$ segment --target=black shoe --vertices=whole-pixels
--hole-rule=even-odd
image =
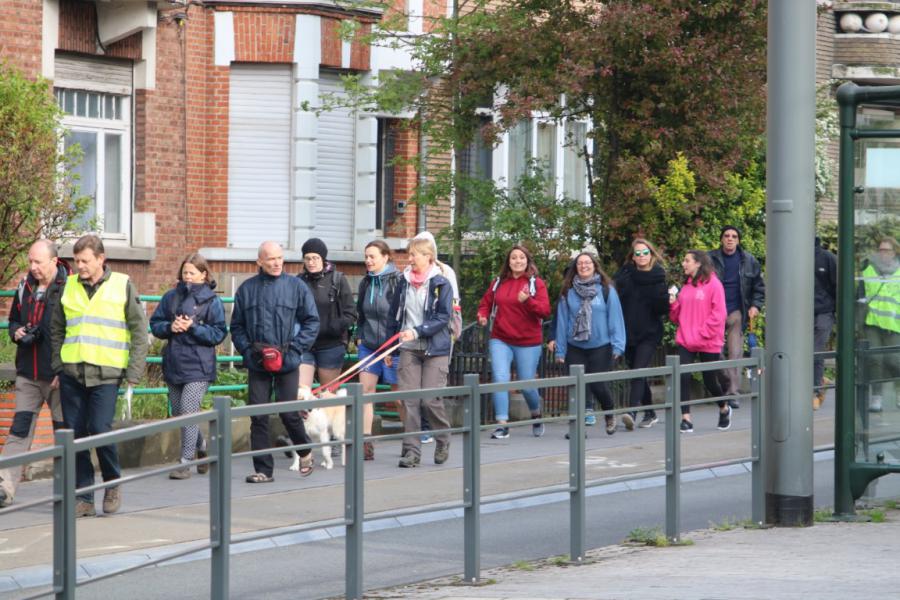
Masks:
[[[692,433],[694,430],[692,422],[687,420],[683,418],[681,422],[680,429],[680,433]]]
[[[645,413],[643,418],[638,425],[639,428],[649,428],[658,422],[658,417],[654,414]]]
[[[491,439],[506,439],[510,436],[508,427],[502,427],[502,426],[495,429],[495,430],[491,435]]]
[[[570,434],[567,432],[564,437],[565,437],[566,440],[569,440],[570,438]],[[587,432],[585,432],[585,439],[589,438],[588,437]]]
[[[728,405],[731,409],[738,409],[740,408],[740,404],[739,400],[735,399],[731,399],[727,401]]]
[[[728,430],[731,426],[732,407],[727,406],[727,411],[723,413],[721,411],[719,414],[719,419],[717,427],[720,431],[724,431]]]

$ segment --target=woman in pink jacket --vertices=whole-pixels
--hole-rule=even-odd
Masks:
[[[724,289],[716,274],[712,263],[706,252],[698,250],[688,250],[682,262],[686,282],[677,297],[670,289],[670,318],[677,326],[676,341],[681,365],[692,364],[697,356],[702,363],[719,360],[724,342],[725,321],[727,316]],[[712,397],[723,396],[723,391],[716,376],[716,371],[706,371],[702,373],[704,384]],[[724,431],[731,427],[731,409],[725,401],[718,401],[719,411],[718,429]],[[689,405],[682,405],[682,418],[680,429],[682,433],[694,432]],[[681,375],[681,399],[683,403],[690,401],[690,389],[692,373]]]

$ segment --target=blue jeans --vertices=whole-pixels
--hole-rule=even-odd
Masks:
[[[113,383],[87,387],[65,374],[60,374],[60,394],[65,426],[73,430],[76,439],[87,437],[111,431],[115,412],[118,385]],[[95,448],[104,482],[112,481],[121,477],[116,445],[109,445]],[[89,449],[76,453],[76,488],[83,488],[94,484],[94,468],[91,461]],[[79,499],[93,504],[93,493],[78,495]]]
[[[515,361],[518,380],[527,380],[535,378],[541,354],[542,345],[528,346],[515,346],[507,344],[497,339],[490,339],[489,348],[491,362],[492,380],[497,383],[510,381],[511,375],[511,364]],[[509,392],[494,392],[493,398],[495,417],[497,421],[505,422],[509,420]],[[536,389],[523,390],[523,394],[532,413],[537,415],[540,411],[540,397]]]

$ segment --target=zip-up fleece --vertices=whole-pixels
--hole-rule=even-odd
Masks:
[[[428,291],[425,302],[423,323],[413,328],[418,338],[427,340],[425,351],[426,356],[436,356],[449,355],[451,351],[451,338],[449,326],[452,304],[453,293],[451,284],[443,275],[435,274],[428,281]],[[406,315],[407,289],[410,284],[403,276],[395,293],[391,309],[390,336],[406,328]]]
[[[679,326],[676,333],[676,343],[691,352],[720,353],[724,344],[724,334],[727,315],[724,288],[716,275],[712,273],[707,283],[699,282],[694,286],[691,277],[680,291],[677,300],[670,307],[670,320]]]
[[[357,334],[358,342],[372,350],[379,348],[391,336],[389,332],[391,306],[402,276],[390,263],[381,274],[376,275],[369,273],[360,281],[357,300]]]

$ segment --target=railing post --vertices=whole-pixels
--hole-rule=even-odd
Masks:
[[[569,466],[570,504],[570,562],[581,563],[584,559],[585,517],[585,409],[586,385],[584,381],[585,370],[583,365],[571,365],[570,370],[570,375],[576,377],[576,382],[570,396],[569,415],[575,414],[575,420],[569,422]]]
[[[756,347],[751,350],[751,356],[758,362],[751,370],[751,449],[751,484],[752,506],[752,519],[755,525],[762,526],[765,520],[765,494],[767,458],[765,454],[765,433],[766,429],[765,416],[765,370],[764,353],[762,348]]]
[[[675,543],[680,542],[680,474],[681,468],[680,449],[680,439],[681,403],[680,358],[676,356],[666,356],[666,365],[672,372],[666,375],[666,416],[665,439],[666,491],[666,535],[669,541]]]
[[[362,385],[358,383],[347,384],[349,405],[346,414],[346,429],[350,436],[350,447],[347,451],[348,460],[345,469],[345,518],[347,522],[345,526],[345,597],[352,600],[363,599],[363,548],[364,506],[364,473],[363,469],[364,451]]]
[[[464,374],[464,385],[470,389],[464,399],[464,426],[466,430],[463,435],[464,535],[464,582],[469,583],[477,583],[480,578],[480,452],[481,406],[478,374]]]
[[[63,447],[62,455],[53,459],[53,485],[54,495],[60,499],[54,503],[53,512],[54,531],[53,552],[53,583],[55,598],[59,600],[74,600],[76,589],[76,563],[75,492],[76,488],[75,469],[74,430],[62,428],[54,433],[55,445]]]
[[[210,599],[217,600],[229,597],[230,585],[231,470],[232,462],[231,398],[227,396],[215,396],[213,400],[213,408],[217,416],[210,424],[208,444],[209,455],[213,460],[210,465],[209,474],[210,512],[211,570]]]

